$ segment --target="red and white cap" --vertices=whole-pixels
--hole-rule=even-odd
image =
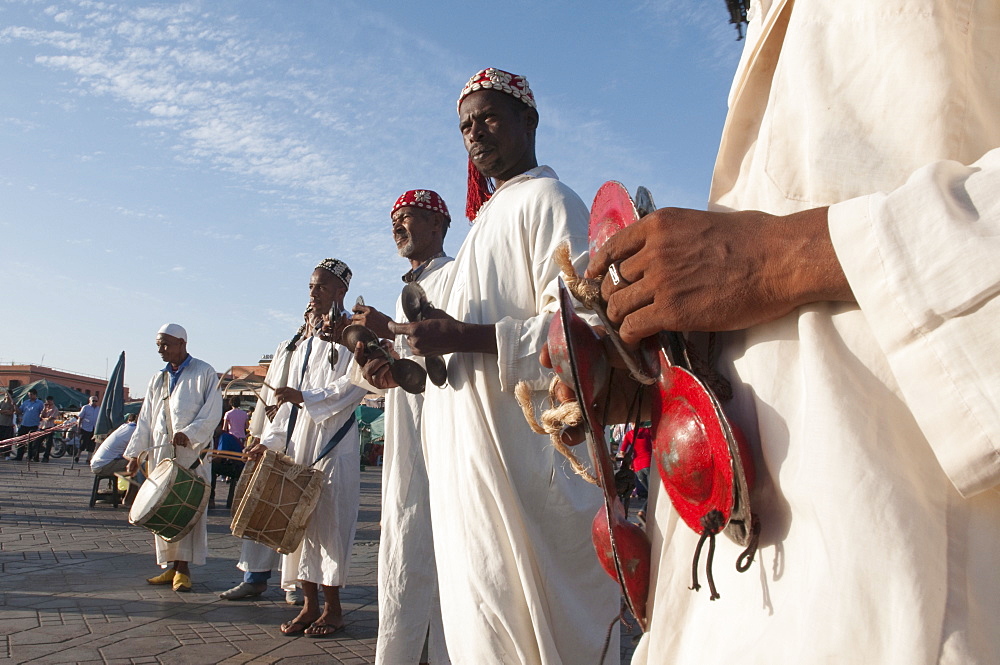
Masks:
[[[443,214],[450,221],[450,216],[446,204],[439,194],[431,190],[418,189],[416,190],[410,190],[404,193],[398,198],[393,206],[390,215],[394,214],[399,209],[405,207],[414,207],[429,210]]]
[[[528,106],[537,110],[536,101],[525,77],[491,67],[480,71],[469,80],[463,89],[458,100],[459,107],[464,98],[476,91],[483,90],[494,90],[508,94],[523,102]]]

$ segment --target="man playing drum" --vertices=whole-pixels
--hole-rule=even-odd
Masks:
[[[214,430],[222,415],[222,398],[217,386],[219,376],[210,365],[191,356],[187,350],[187,332],[179,325],[172,323],[161,327],[156,336],[158,352],[167,365],[150,380],[135,431],[124,455],[129,460],[126,473],[133,474],[139,469],[138,455],[149,450],[151,469],[164,459],[172,458],[185,467],[195,467],[192,471],[208,482],[210,465],[198,462],[200,453],[211,446]],[[169,543],[155,535],[157,563],[168,571],[146,580],[150,585],[171,585],[174,591],[190,592],[192,587],[189,564],[204,565],[207,553],[207,525],[203,512],[189,533],[182,538]]]
[[[539,116],[525,78],[490,68],[473,76],[459,97],[459,125],[470,160],[470,187],[466,213],[475,222],[449,270],[435,316],[417,323],[391,324],[418,355],[449,354],[447,388],[425,392],[424,424],[435,428],[426,450],[434,540],[443,618],[450,657],[460,663],[599,663],[606,633],[613,632],[605,663],[618,661],[618,632],[615,627],[621,599],[616,584],[601,569],[590,538],[591,523],[602,501],[600,492],[577,477],[546,438],[530,431],[512,392],[519,381],[528,381],[539,404],[549,383],[549,374],[536,364],[553,314],[557,308],[557,268],[551,259],[554,250],[568,240],[581,271],[586,257],[588,210],[580,198],[535,158],[535,137]],[[497,187],[490,195],[487,178]]]
[[[422,394],[413,394],[396,387],[386,394],[386,433],[382,472],[382,531],[380,539],[378,571],[379,625],[376,653],[376,664],[415,663],[426,643],[427,657],[420,662],[449,663],[442,625],[432,538],[428,483],[421,433]],[[411,269],[402,278],[404,282],[420,284],[432,304],[440,299],[439,286],[443,283],[452,258],[446,256],[442,247],[451,217],[442,198],[432,190],[411,190],[399,196],[391,212],[392,231],[400,256],[409,260]],[[387,317],[373,308],[360,305],[354,308],[354,322],[370,327],[380,338],[392,338]],[[413,357],[403,335],[395,338],[395,352],[402,357]],[[407,320],[401,298],[396,306],[396,320]],[[373,385],[379,381],[374,375],[366,375],[366,380]],[[376,362],[370,362],[365,366],[374,369]]]
[[[342,306],[352,273],[347,265],[336,259],[324,259],[313,272],[309,284],[310,304],[317,330],[322,329],[321,336],[314,335],[298,345],[291,357],[288,385],[274,391],[280,406],[272,424],[265,428],[262,441],[248,451],[252,458],[259,459],[266,448],[285,450],[298,464],[311,465],[323,472],[324,478],[319,502],[307,526],[301,546],[282,558],[282,585],[286,587],[300,581],[306,602],[297,617],[281,626],[282,634],[321,638],[333,635],[344,627],[339,591],[347,577],[358,512],[360,489],[360,440],[354,414],[366,391],[350,382],[349,370],[353,355],[331,339],[337,339],[349,320]],[[325,606],[319,605],[319,586],[323,591]]]

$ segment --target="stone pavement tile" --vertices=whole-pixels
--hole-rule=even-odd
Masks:
[[[12,636],[12,643],[13,647],[46,644],[50,645],[66,642],[81,637],[89,635],[91,631],[83,624],[51,626],[39,626],[18,632]]]
[[[32,647],[30,651],[20,650],[14,654],[12,660],[19,663],[29,662],[33,665],[65,665],[69,663],[98,663],[104,665],[105,661],[97,650],[75,648],[71,650],[63,650],[53,653],[51,649],[44,651],[36,651],[42,647]]]
[[[177,649],[161,654],[157,661],[167,665],[190,665],[199,664],[212,665],[235,655],[240,652],[237,648],[228,644],[205,644],[194,646],[183,646]]]
[[[15,610],[5,606],[6,594],[0,594],[0,606],[5,608],[0,615],[0,626],[3,626],[7,621],[28,618],[35,619],[37,616],[36,612],[28,609]],[[0,630],[0,635],[8,634]]]
[[[245,663],[253,663],[256,665],[262,665],[274,662],[274,659],[269,655],[257,655],[245,653],[241,653],[235,655],[220,662],[219,665],[241,665]]]
[[[8,638],[15,633],[21,633],[39,627],[40,623],[37,617],[33,613],[31,617],[14,618],[10,618],[4,613],[0,618],[0,633],[6,633]],[[0,652],[1,657],[3,652]]]
[[[160,635],[130,636],[123,637],[108,645],[100,648],[101,656],[107,659],[124,658],[131,658],[145,656],[158,656],[181,646],[181,642],[168,631],[164,631]]]
[[[293,662],[309,662],[290,660],[303,657],[312,658],[312,662],[327,661],[327,654],[321,647],[323,642],[331,642],[338,638],[332,638],[324,640],[314,639],[299,636],[285,639],[276,649],[268,654],[278,663]]]

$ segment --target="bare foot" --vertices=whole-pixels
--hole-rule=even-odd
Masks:
[[[282,633],[287,636],[293,636],[303,634],[319,617],[313,612],[307,613],[303,609],[292,621],[281,624],[280,629]]]
[[[330,637],[344,629],[345,624],[341,623],[337,625],[326,623],[321,619],[311,624],[304,632],[307,637],[317,638]]]

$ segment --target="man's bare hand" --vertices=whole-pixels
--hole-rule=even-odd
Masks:
[[[362,325],[370,329],[380,338],[384,339],[393,337],[393,333],[389,330],[389,323],[392,319],[374,308],[364,305],[355,305],[353,309],[353,315],[350,323]]]
[[[421,356],[443,355],[458,352],[488,353],[497,354],[495,325],[489,324],[476,324],[460,322],[439,309],[430,309],[425,315],[425,320],[418,322],[405,323],[389,322],[389,330],[396,335],[406,335],[408,343],[414,354]]]
[[[174,446],[179,447],[190,447],[191,443],[187,435],[182,432],[176,432],[173,436],[172,442]]]
[[[587,271],[588,278],[604,275],[615,261],[623,282],[615,286],[610,278],[603,279],[602,294],[608,303],[607,312],[612,321],[621,324],[620,335],[628,345],[663,330],[694,331],[719,331],[741,329],[780,318],[799,306],[816,301],[854,301],[853,295],[833,250],[827,226],[827,208],[818,208],[780,217],[756,211],[725,213],[669,208],[659,209],[616,234],[596,253]]]
[[[262,458],[267,449],[267,447],[258,442],[245,449],[245,453],[250,461],[258,461]]]
[[[284,387],[276,390],[275,393],[279,405],[287,402],[299,405],[303,403],[304,399],[301,391],[290,387]]]
[[[360,342],[356,345],[355,354],[355,360],[358,364],[366,381],[376,388],[386,390],[398,387],[391,374],[391,367],[388,360],[380,354],[368,352]],[[400,357],[395,352],[390,341],[384,339],[383,346],[394,358]]]
[[[276,404],[271,405],[265,405],[265,415],[269,421],[273,422],[274,417],[277,413],[279,406],[280,405]]]
[[[135,476],[138,471],[140,466],[138,458],[127,458],[127,464],[124,474],[130,477]]]
[[[340,314],[342,315],[336,317],[331,321],[327,313],[322,315],[322,325],[319,330],[318,336],[321,340],[332,343],[340,343],[344,328],[351,323],[351,317],[345,313]]]
[[[641,410],[638,414],[629,410],[635,409],[637,393],[647,391],[653,388],[641,385],[629,376],[628,372],[622,369],[616,369],[612,374],[608,383],[599,387],[595,395],[594,406],[596,415],[603,424],[616,424],[628,422],[630,418],[648,419],[651,400],[648,393],[642,396]],[[555,400],[560,404],[579,401],[572,386],[559,379],[553,389]],[[567,445],[575,445],[583,441],[585,436],[584,425],[564,430],[561,439]],[[547,343],[542,349],[540,355],[540,362],[544,367],[553,368],[553,363]],[[611,355],[615,353],[607,343],[605,354]]]

